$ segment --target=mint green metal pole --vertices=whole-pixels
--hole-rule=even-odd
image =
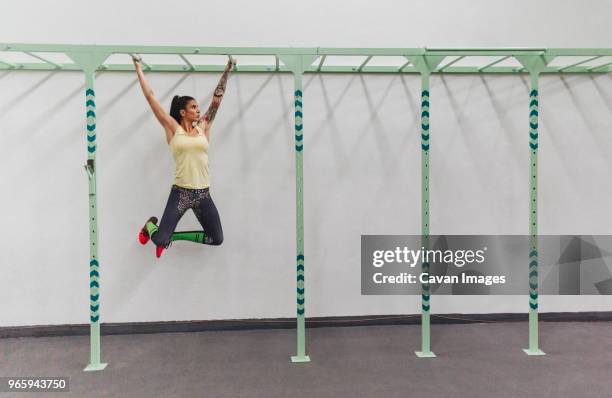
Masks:
[[[545,353],[539,349],[538,334],[538,268],[537,203],[538,183],[537,179],[538,161],[538,120],[539,118],[538,73],[531,72],[530,77],[531,87],[529,108],[530,112],[529,119],[530,174],[530,221],[529,232],[530,230],[529,256],[529,348],[523,351],[529,355],[545,355]]]
[[[310,358],[306,355],[305,326],[305,302],[304,247],[304,216],[303,193],[303,149],[304,151],[302,112],[302,72],[294,72],[294,94],[295,116],[295,145],[296,167],[296,239],[297,261],[296,272],[297,270],[297,355],[291,358],[292,362],[309,362]]]
[[[65,54],[72,59],[76,67],[84,71],[86,84],[85,90],[86,100],[87,135],[87,144],[88,158],[85,167],[89,183],[89,216],[90,250],[89,272],[90,280],[90,301],[89,305],[90,313],[90,362],[84,371],[94,371],[106,369],[107,364],[100,361],[100,282],[98,250],[98,241],[96,179],[96,110],[94,84],[95,72],[99,66],[110,54],[109,52],[76,51]]]
[[[429,153],[430,145],[429,122],[429,110],[430,102],[429,92],[430,74],[422,72],[421,113],[421,162],[422,178],[421,176],[422,187],[421,191],[422,227],[423,247],[428,248],[429,244],[430,225],[429,216]],[[431,351],[430,344],[430,283],[422,283],[422,295],[421,338],[421,351],[415,352],[418,357],[435,357],[436,355]],[[422,262],[421,269],[421,273],[430,273],[430,264],[427,262]]]
[[[89,264],[90,286],[90,364],[83,370],[90,371],[103,370],[108,365],[100,361],[100,282],[98,252],[97,202],[96,191],[96,165],[95,161],[96,149],[96,112],[94,82],[94,72],[90,71],[86,71],[86,105],[87,127],[87,141],[88,159],[85,167],[89,181],[89,214],[90,236],[90,260]]]
[[[430,221],[429,217],[430,213],[429,198],[429,177],[430,173],[429,169],[430,139],[430,116],[429,112],[430,106],[430,75],[437,67],[444,60],[445,56],[407,56],[407,58],[414,67],[420,73],[422,86],[421,97],[421,167],[422,174],[421,179],[421,196],[422,244],[426,249],[429,247],[430,235]],[[421,350],[414,353],[421,358],[429,358],[437,356],[431,351],[430,344],[430,283],[422,283],[422,298],[421,307],[422,311],[421,320]],[[423,261],[421,265],[421,273],[429,273],[430,263]]]
[[[304,148],[302,102],[302,77],[304,72],[318,56],[314,55],[300,55],[278,54],[277,58],[283,62],[288,70],[292,71],[294,79],[295,131],[296,186],[296,250],[297,254],[296,259],[297,287],[297,315],[296,319],[297,327],[297,354],[291,357],[291,362],[309,362],[310,358],[306,353],[305,320],[305,286],[304,243],[304,216],[303,193],[303,154]]]
[[[522,350],[529,355],[546,355],[539,349],[538,336],[538,263],[537,194],[538,182],[537,178],[538,156],[538,135],[539,105],[538,80],[540,74],[555,57],[542,54],[538,55],[523,55],[515,57],[529,73],[530,77],[529,128],[530,170],[530,188],[529,247],[529,341],[529,348]]]

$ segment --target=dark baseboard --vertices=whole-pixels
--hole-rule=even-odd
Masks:
[[[143,322],[139,323],[101,323],[101,335],[191,332],[269,329],[294,329],[296,325],[295,318],[276,318],[272,319],[203,320],[199,321]],[[307,318],[306,323],[306,328],[325,327],[370,326],[393,325],[415,325],[420,323],[420,314],[414,315],[382,315],[327,317]],[[89,334],[89,324],[71,324],[63,325],[0,327],[0,338],[37,337],[76,336]],[[528,320],[528,314],[504,313],[500,314],[431,314],[431,324],[455,324],[501,322],[523,322]],[[612,312],[559,312],[557,313],[539,313],[539,320],[545,322],[587,322],[612,321]]]

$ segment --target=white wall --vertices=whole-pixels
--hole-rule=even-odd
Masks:
[[[577,0],[516,0],[511,2],[498,0],[415,0],[407,2],[388,0],[353,0],[263,1],[235,0],[230,2],[222,0],[182,0],[178,2],[138,0],[126,1],[110,0],[93,4],[77,0],[59,0],[51,2],[23,0],[2,6],[0,33],[3,41],[105,44],[167,44],[235,46],[408,47],[485,47],[489,46],[566,47],[609,47],[609,18],[611,6],[607,0],[591,0],[584,2]]]
[[[173,178],[173,163],[161,131],[145,103],[133,73],[102,73],[97,76],[99,221],[103,322],[276,317],[292,317],[295,312],[295,216],[292,81],[289,75],[244,74],[232,76],[214,128],[210,155],[213,183],[211,191],[222,218],[226,240],[220,248],[177,242],[157,261],[151,246],[143,248],[136,241],[137,230],[149,215],[161,215]],[[234,46],[471,47],[608,47],[612,28],[603,22],[612,5],[593,0],[588,7],[569,1],[512,2],[459,1],[415,2],[411,5],[388,1],[367,2],[239,2],[182,2],[161,8],[148,2],[97,3],[94,16],[84,1],[10,3],[0,15],[0,39],[7,42],[110,44],[169,44]],[[420,81],[417,76],[306,75],[304,92],[305,138],[305,230],[307,316],[419,313],[420,298],[360,296],[359,241],[360,234],[415,234],[420,232],[420,149],[419,115]],[[0,326],[88,322],[88,257],[87,180],[82,166],[86,158],[83,75],[78,73],[0,72],[0,215]],[[432,233],[465,234],[525,234],[528,223],[527,81],[521,76],[434,76],[431,89],[431,217]],[[612,76],[544,76],[541,81],[540,186],[540,233],[610,234],[612,217],[610,176],[612,165]],[[148,78],[165,105],[175,93],[195,95],[205,107],[219,75],[153,74]],[[448,297],[434,297],[432,312],[526,312],[527,297]],[[612,309],[607,297],[541,297],[541,311],[587,311]],[[197,228],[195,217],[189,212],[179,224],[180,229]]]

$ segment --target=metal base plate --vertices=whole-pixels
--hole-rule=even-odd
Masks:
[[[89,364],[85,369],[84,367],[84,371],[88,372],[91,371],[99,371],[104,370],[107,366],[109,364],[105,363],[101,363],[97,364]]]
[[[291,362],[296,363],[310,362],[310,357],[307,355],[303,356],[292,356],[291,358]]]
[[[430,352],[415,351],[416,356],[420,358],[433,358],[437,356],[433,353],[434,352],[428,351]]]
[[[534,356],[543,356],[547,354],[542,351],[543,350],[537,349],[537,350],[523,349],[523,350],[527,355]]]

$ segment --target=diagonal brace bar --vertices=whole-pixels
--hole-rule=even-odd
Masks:
[[[482,71],[493,66],[506,60],[512,56],[508,55],[488,64],[484,66],[479,68],[478,71]]]
[[[445,65],[435,70],[438,72],[442,72],[447,68],[460,61],[465,58],[465,56],[461,56],[459,57]]]
[[[611,62],[601,65],[591,67],[587,69],[589,72],[605,68],[609,66],[612,66],[612,62]]]
[[[324,55],[322,56],[317,68],[317,72],[320,72],[326,59],[327,55]]]
[[[597,56],[590,58],[576,63],[571,65],[559,68],[558,71],[561,72],[566,70],[583,64],[597,59],[602,58],[602,56]]]
[[[0,64],[2,64],[6,65],[11,68],[15,69],[19,68],[18,65],[4,61],[0,60]]]
[[[187,66],[189,69],[189,70],[193,71],[195,69],[193,65],[183,54],[179,54],[180,57]]]
[[[409,60],[401,66],[399,67],[398,72],[402,72],[407,66],[409,66],[412,62],[413,61]]]
[[[57,69],[62,69],[62,66],[46,59],[38,55],[31,52],[26,52],[28,51],[24,52],[24,53],[30,56],[38,59],[48,64],[53,66]]]
[[[368,56],[364,61],[358,68],[357,71],[360,72],[361,72],[366,65],[372,58],[374,56]]]

